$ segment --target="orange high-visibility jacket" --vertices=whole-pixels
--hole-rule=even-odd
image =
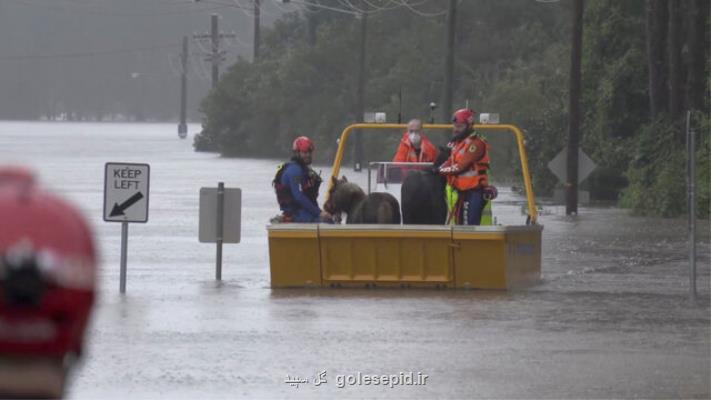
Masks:
[[[422,134],[421,137],[420,153],[418,155],[414,147],[408,137],[408,133],[405,132],[400,142],[395,155],[392,161],[395,162],[434,162],[438,152],[435,146]]]
[[[482,188],[488,185],[487,173],[489,168],[488,144],[480,137],[475,133],[473,133],[459,142],[454,143],[449,158],[440,168],[440,173],[446,176],[449,184],[456,189],[462,191]]]

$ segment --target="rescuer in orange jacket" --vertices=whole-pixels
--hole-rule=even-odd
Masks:
[[[437,155],[437,149],[423,134],[422,122],[417,119],[413,119],[408,122],[407,130],[403,135],[395,155],[392,161],[395,162],[434,162]]]
[[[488,174],[489,166],[488,145],[473,129],[475,112],[470,109],[460,109],[453,114],[453,136],[448,146],[451,150],[449,159],[438,169],[439,173],[447,178],[448,185],[458,193],[458,200],[450,217],[454,217],[457,224],[470,225],[480,225],[482,211],[486,204],[484,192],[488,185]]]

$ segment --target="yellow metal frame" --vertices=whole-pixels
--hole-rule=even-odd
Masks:
[[[516,226],[489,226],[411,225],[403,226],[383,225],[277,224],[268,226],[271,286],[275,288],[302,287],[417,287],[475,289],[521,289],[536,285],[540,281],[542,225]]]
[[[524,144],[524,139],[523,134],[519,128],[513,125],[503,124],[498,125],[474,125],[474,130],[487,131],[509,131],[514,134],[518,147],[524,184],[528,205],[528,212],[531,224],[535,224],[537,220],[537,208],[535,204],[535,199],[532,186]],[[331,178],[338,177],[347,139],[354,129],[374,129],[378,130],[389,129],[402,129],[408,126],[405,124],[384,124],[361,123],[349,125],[345,128],[341,134],[337,151],[332,170]],[[423,129],[453,129],[453,124],[424,124]],[[333,179],[329,179],[328,185],[327,198],[333,183]]]

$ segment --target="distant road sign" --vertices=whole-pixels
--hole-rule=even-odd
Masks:
[[[204,243],[213,243],[217,242],[217,218],[219,213],[217,209],[218,199],[218,188],[202,187],[199,193],[199,242]],[[241,230],[241,188],[225,188],[224,190],[223,213],[222,211],[223,226],[222,239],[223,243],[239,243]]]
[[[146,164],[107,162],[105,166],[104,201],[103,210],[103,220],[109,222],[137,222],[144,223],[148,220],[149,186],[150,165]]]
[[[561,152],[548,163],[548,167],[558,178],[560,182],[565,183],[567,180],[567,170],[566,166],[567,162],[567,149],[564,148]],[[578,184],[588,177],[590,173],[594,171],[597,166],[579,147],[578,152],[579,165],[578,166]]]

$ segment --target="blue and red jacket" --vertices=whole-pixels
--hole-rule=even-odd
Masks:
[[[275,189],[278,203],[284,215],[296,219],[302,219],[297,217],[307,214],[314,218],[318,218],[321,212],[317,204],[319,188],[322,181],[320,177],[314,170],[294,159],[284,164],[280,165],[273,182]]]

